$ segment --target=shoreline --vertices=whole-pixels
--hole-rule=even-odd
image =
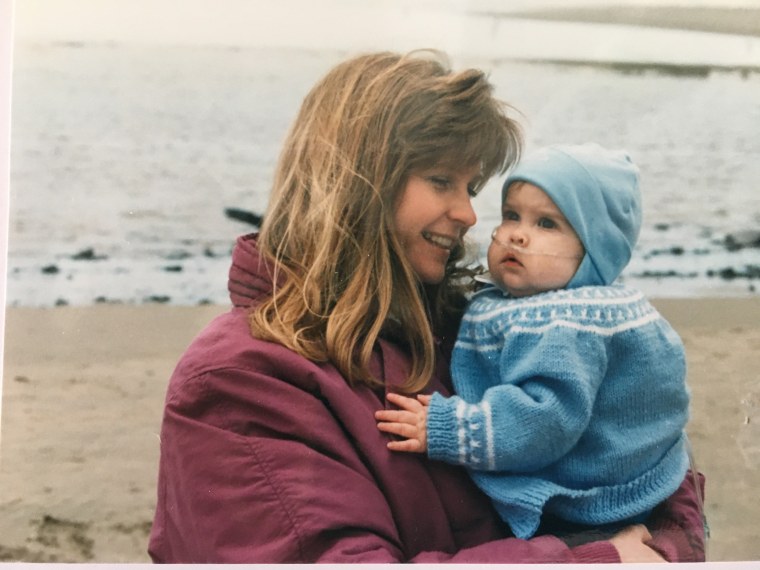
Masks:
[[[714,63],[712,52],[728,50],[735,61],[719,67],[757,67],[757,40],[760,36],[760,7],[620,6],[608,7],[508,8],[475,2],[466,7],[434,6],[423,3],[404,6],[355,6],[340,2],[317,8],[297,0],[262,10],[236,2],[214,12],[214,29],[197,25],[209,17],[202,9],[172,10],[175,0],[155,9],[155,18],[172,17],[177,29],[145,24],[144,13],[137,4],[123,5],[112,1],[100,4],[89,20],[102,23],[97,30],[87,23],[70,17],[71,7],[44,6],[49,18],[40,19],[33,4],[21,10],[16,19],[15,35],[17,44],[47,44],[80,47],[91,43],[109,45],[126,44],[221,47],[236,49],[247,47],[297,48],[322,51],[355,52],[393,48],[399,51],[435,46],[448,52],[485,57],[499,54],[505,36],[513,38],[520,47],[532,46],[528,52],[545,55],[546,40],[535,35],[555,38],[555,33],[545,31],[546,24],[567,24],[566,29],[578,24],[598,25],[604,43],[617,50],[621,43],[628,43],[628,49],[612,57],[632,61],[626,54],[632,49],[636,58],[670,61],[683,42],[683,32],[700,32],[700,41],[709,43],[710,49],[701,55],[707,63]],[[318,25],[291,36],[271,32],[281,23],[288,22],[294,9],[302,13],[302,17],[328,27],[333,32],[326,37]],[[557,35],[564,44],[553,57],[575,59],[564,50],[576,51],[577,44],[586,44],[587,30]],[[633,49],[636,41],[650,44],[665,41],[659,33],[670,31],[671,45],[661,49]],[[682,50],[674,63],[687,65],[701,63]],[[139,21],[143,30],[136,34],[128,22]],[[540,59],[545,56],[533,57],[520,49],[520,59]],[[598,51],[591,45],[588,59],[594,60]],[[422,23],[432,21],[437,24],[428,31]],[[629,38],[626,28],[636,28],[637,34]],[[466,43],[451,37],[458,35],[470,37]],[[354,33],[365,28],[371,28],[371,35]],[[391,24],[402,21],[418,24],[400,26]],[[345,25],[333,26],[334,18],[339,18]],[[604,27],[616,28],[610,37]],[[373,26],[375,20],[386,25]]]
[[[617,6],[615,7],[569,7],[546,9],[531,9],[511,11],[492,11],[484,13],[495,17],[532,19],[546,21],[612,24],[725,34],[753,36],[760,37],[760,8],[740,7],[727,8],[723,7],[649,6]]]
[[[0,466],[0,510],[0,561],[147,563],[146,545],[154,508],[159,429],[166,385],[180,354],[196,334],[217,315],[227,310],[225,306],[98,305],[85,307],[7,308]],[[760,559],[760,547],[754,537],[760,522],[760,500],[755,492],[760,486],[760,389],[756,378],[760,363],[760,297],[737,299],[656,299],[652,301],[679,332],[686,346],[693,413],[688,430],[700,470],[707,475],[706,508],[712,533],[708,554],[711,561]]]

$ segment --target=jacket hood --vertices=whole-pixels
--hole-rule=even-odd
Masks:
[[[229,271],[228,290],[232,304],[237,307],[247,307],[252,305],[260,298],[272,292],[272,273],[269,265],[260,254],[257,245],[258,233],[252,233],[238,238],[232,253],[232,264]]]
[[[606,149],[597,144],[590,143],[581,145],[555,145],[544,148],[522,160],[509,175],[502,188],[502,203],[511,182],[524,181],[542,189],[554,202],[573,227],[582,242],[586,252],[576,273],[568,284],[568,288],[592,285],[609,285],[618,277],[629,261],[640,232],[642,218],[639,185],[639,170],[624,151]]]

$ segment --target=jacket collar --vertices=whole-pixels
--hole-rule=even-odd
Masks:
[[[258,299],[272,292],[272,273],[271,266],[260,253],[257,245],[258,233],[251,233],[238,238],[232,253],[232,263],[229,271],[228,290],[232,304],[237,307],[248,307],[255,303]]]

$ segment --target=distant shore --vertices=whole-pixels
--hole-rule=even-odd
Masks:
[[[197,332],[226,307],[216,306],[193,307],[103,305],[90,307],[10,308],[7,312],[0,469],[0,561],[133,563],[147,562],[146,545],[154,508],[160,420],[167,381],[181,353]],[[755,540],[760,523],[760,394],[756,376],[760,366],[760,298],[665,300],[654,302],[680,333],[686,346],[692,395],[692,418],[688,428],[699,467],[707,476],[707,511],[712,532],[708,556],[715,561],[760,559],[760,544]]]
[[[508,17],[517,17],[552,21],[595,23],[640,26],[753,36],[760,36],[760,8],[681,7],[631,6],[584,8],[575,7],[498,12],[493,14]]]

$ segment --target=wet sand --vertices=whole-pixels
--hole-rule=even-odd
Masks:
[[[0,478],[0,560],[59,562],[147,562],[146,543],[154,506],[159,427],[166,383],[177,359],[196,332],[225,308],[216,306],[190,307],[100,305],[43,309],[17,308],[8,309],[3,395]],[[708,477],[706,504],[712,532],[709,554],[711,560],[760,559],[760,546],[755,539],[760,523],[760,416],[760,298],[745,299],[673,300],[655,302],[680,333],[686,345],[693,402],[689,430],[699,467]]]

